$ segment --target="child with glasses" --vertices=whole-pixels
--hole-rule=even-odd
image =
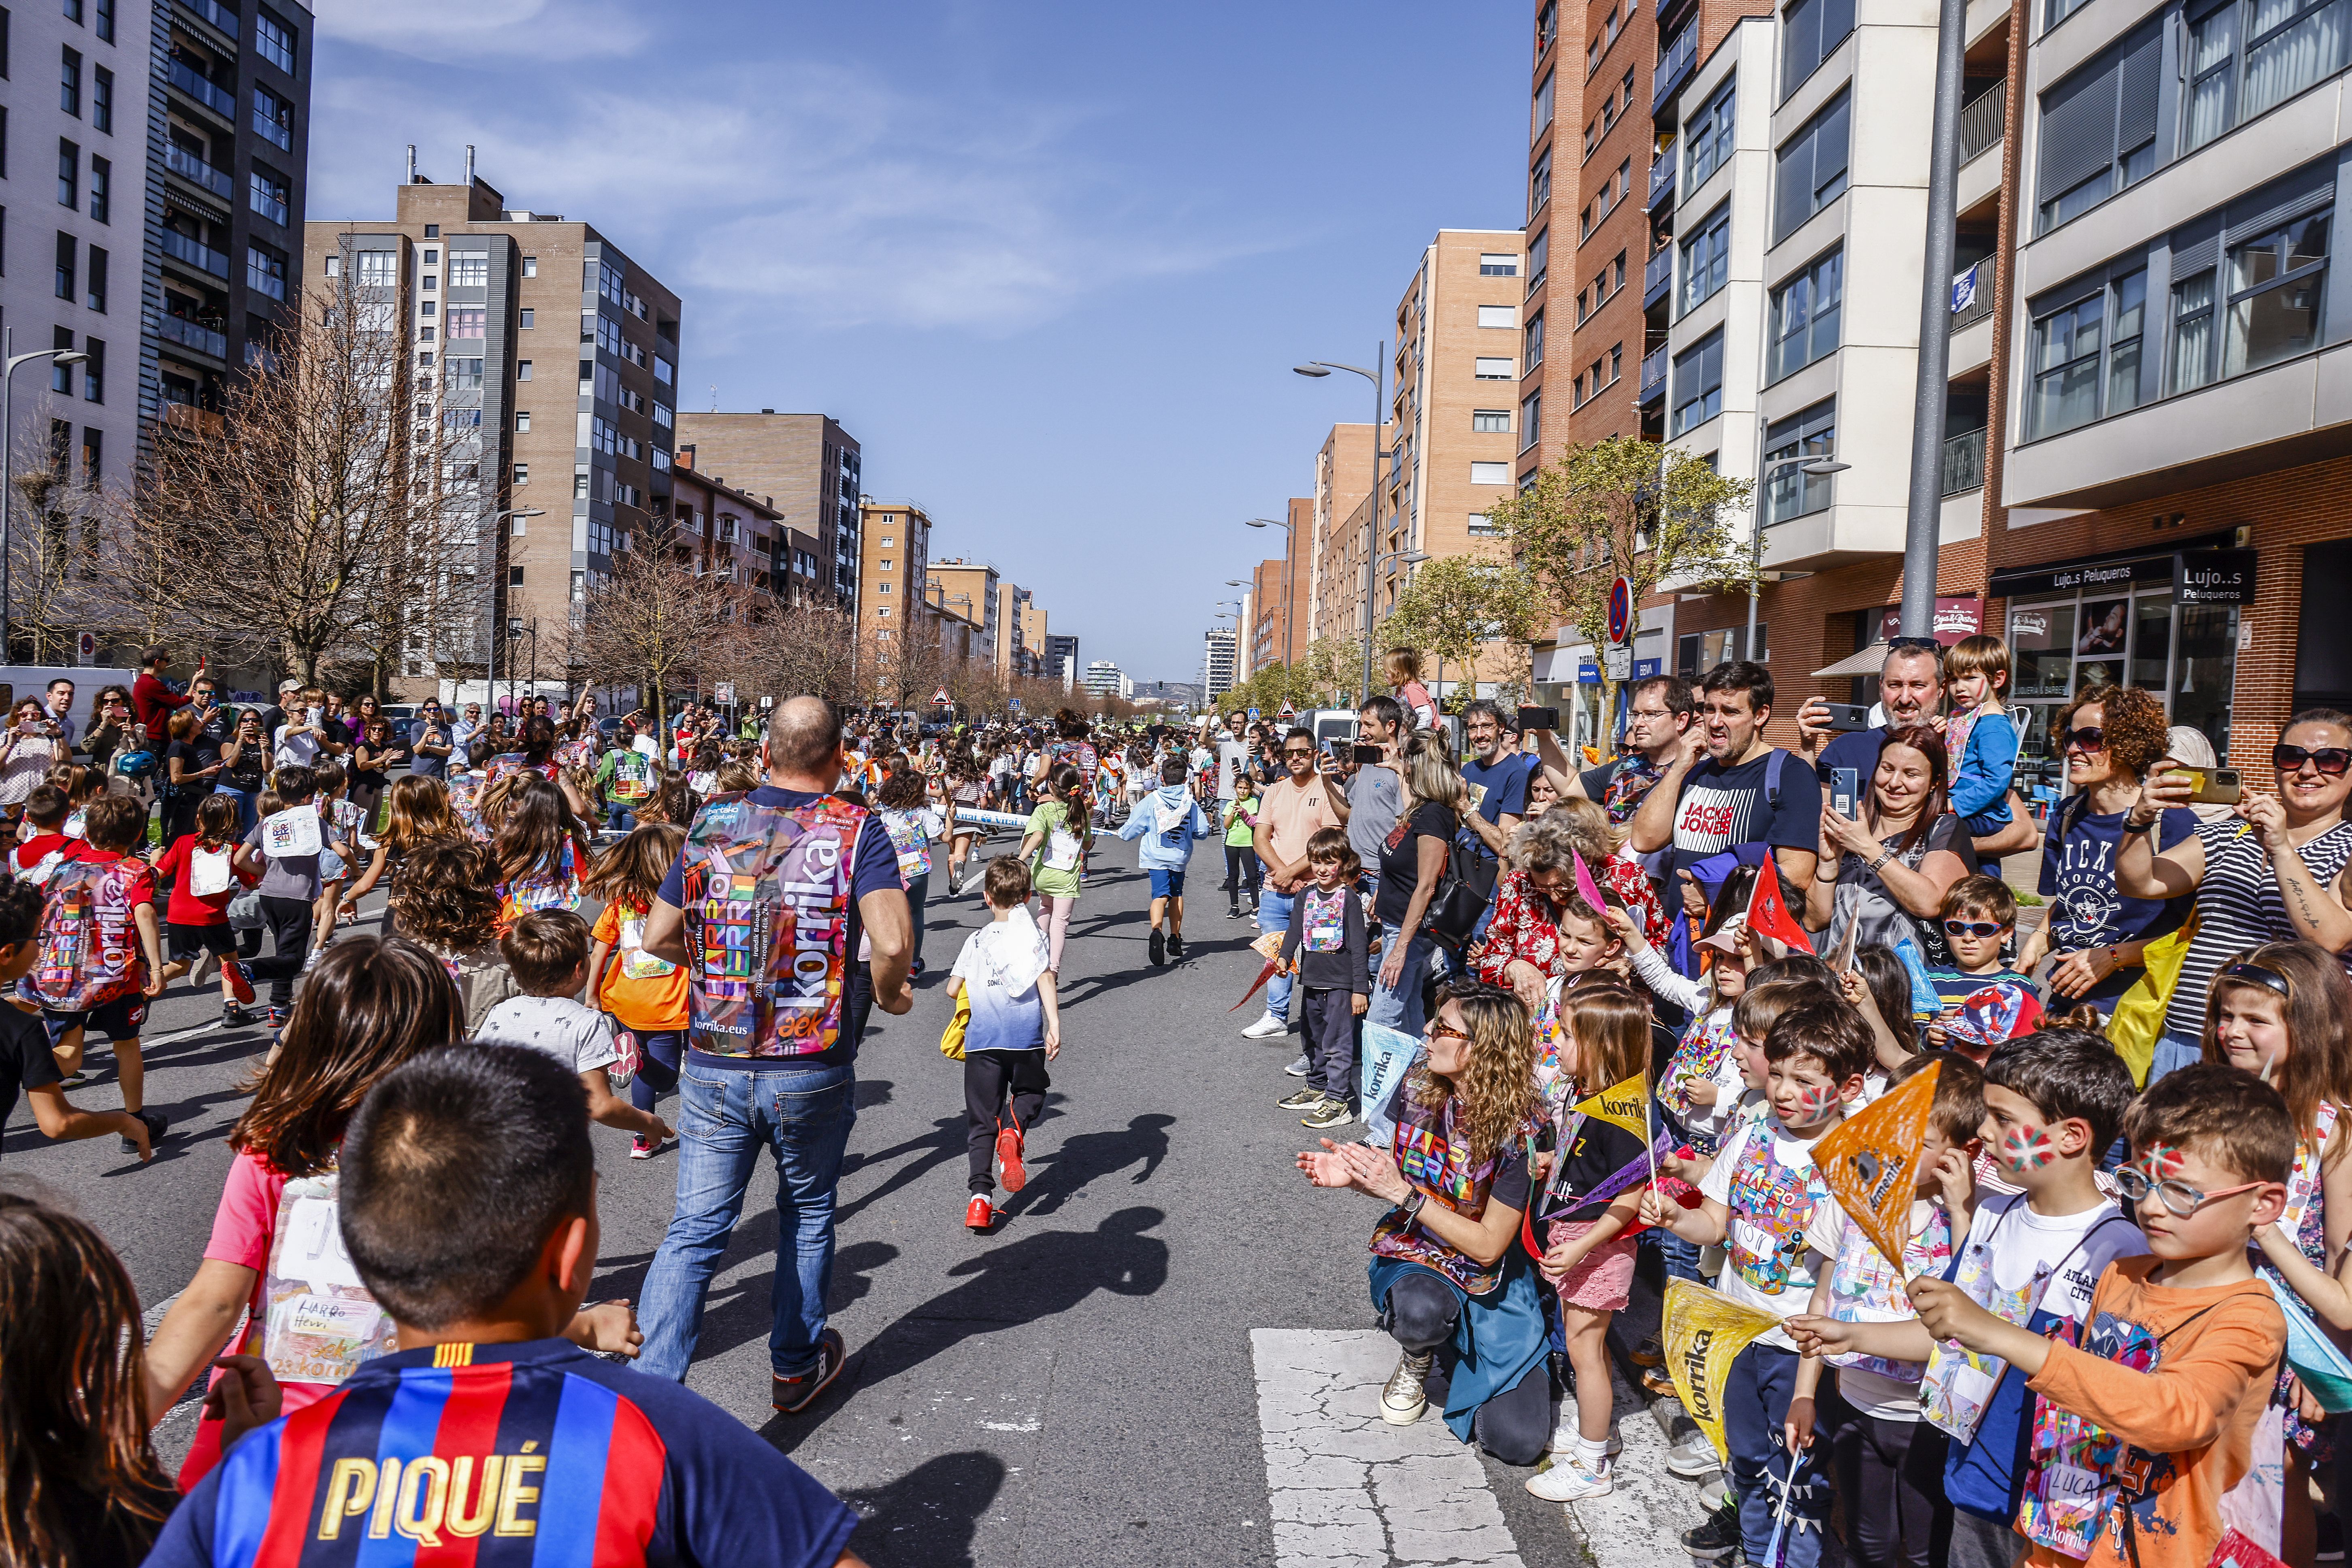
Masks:
[[[1930,968],[1928,977],[1939,998],[1939,1015],[1927,1026],[1927,1044],[1932,1048],[1952,1048],[1982,1064],[1999,1043],[2029,1032],[2042,1016],[2041,1002],[2030,978],[2006,964],[2001,954],[2014,936],[2017,904],[2014,892],[1999,879],[1977,874],[1957,880],[1945,894],[1940,910],[1940,926],[1955,964],[1950,968]]]
[[[1910,1290],[1928,1333],[2007,1367],[2003,1384],[2022,1384],[2033,1396],[2024,1466],[2012,1515],[2036,1565],[2084,1562],[2092,1568],[2187,1568],[2210,1561],[2223,1531],[2221,1497],[2253,1470],[2255,1442],[2286,1340],[2276,1298],[2255,1273],[2248,1246],[2282,1215],[2297,1135],[2284,1100],[2252,1075],[2215,1061],[2185,1068],[2149,1089],[2125,1119],[2135,1160],[2115,1174],[2118,1187],[2134,1205],[2147,1255],[2114,1258],[2100,1268],[2084,1314],[2062,1323],[2054,1336],[1991,1310],[1960,1282],[1916,1281]],[[1962,1563],[1961,1539],[1956,1531],[1950,1563]]]

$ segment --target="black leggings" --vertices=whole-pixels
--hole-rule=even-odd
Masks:
[[[971,1051],[964,1060],[964,1084],[966,1094],[970,1192],[986,1196],[994,1190],[993,1162],[995,1143],[1010,1099],[1011,1124],[1025,1131],[1041,1114],[1049,1083],[1043,1047],[1032,1051]]]
[[[1228,890],[1232,902],[1238,905],[1244,892],[1253,907],[1260,894],[1260,864],[1253,846],[1229,846],[1225,847],[1226,876],[1222,890]]]
[[[1831,1436],[1831,1454],[1839,1492],[1846,1510],[1849,1554],[1857,1568],[1928,1568],[1931,1537],[1948,1532],[1949,1505],[1942,1500],[1947,1439],[1941,1431],[1926,1422],[1885,1420],[1857,1412]]]
[[[1475,1414],[1473,1431],[1477,1442],[1502,1463],[1517,1466],[1532,1465],[1543,1450],[1553,1428],[1549,1358],[1540,1355],[1515,1386],[1489,1398]],[[1449,1285],[1433,1274],[1412,1268],[1399,1275],[1390,1288],[1380,1322],[1406,1351],[1418,1353],[1435,1350],[1451,1340],[1463,1300]],[[1433,1367],[1430,1386],[1433,1404],[1442,1403],[1446,1375]]]
[[[290,1005],[294,982],[308,956],[314,916],[312,900],[266,895],[260,899],[261,911],[275,948],[270,958],[255,958],[247,964],[250,979],[271,981],[268,1005],[283,1009]]]

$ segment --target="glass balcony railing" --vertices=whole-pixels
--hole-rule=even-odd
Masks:
[[[1643,274],[1643,300],[1645,310],[1672,285],[1674,250],[1669,247],[1654,253],[1645,263]]]
[[[1638,401],[1644,405],[1663,395],[1665,385],[1669,358],[1668,346],[1662,345],[1646,355],[1642,363]]]
[[[192,238],[167,229],[162,235],[162,247],[165,255],[173,257],[223,279],[228,276],[229,265],[227,257]]]
[[[171,84],[221,115],[233,118],[236,110],[236,99],[233,93],[215,85],[182,61],[174,60],[169,63],[167,76]]]
[[[1654,212],[1663,205],[1671,205],[1675,198],[1679,150],[1679,142],[1671,142],[1656,153],[1648,177],[1648,205]]]
[[[233,195],[233,184],[229,176],[176,143],[167,142],[165,159],[167,170],[208,190],[225,200]]]
[[[1667,47],[1659,58],[1654,75],[1653,118],[1664,117],[1668,105],[1694,74],[1698,28],[1688,25]]]
[[[175,0],[176,5],[201,17],[230,38],[237,38],[240,35],[240,19],[237,14],[215,4],[214,0]]]
[[[226,341],[224,333],[193,321],[169,314],[160,314],[154,319],[159,337],[220,359],[226,358]]]

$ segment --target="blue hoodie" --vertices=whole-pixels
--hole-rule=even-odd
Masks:
[[[1181,869],[1188,865],[1193,843],[1213,835],[1213,827],[1185,784],[1162,785],[1139,803],[1118,832],[1121,839],[1140,840],[1139,862],[1142,869]],[[1176,824],[1165,832],[1160,830],[1163,817]]]

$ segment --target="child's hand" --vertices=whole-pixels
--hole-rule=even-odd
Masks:
[[[1572,1239],[1563,1239],[1551,1247],[1544,1255],[1539,1263],[1539,1272],[1556,1284],[1579,1264],[1588,1249]]]
[[[1368,1013],[1369,996],[1362,993],[1354,993],[1351,1001],[1351,1009],[1353,1016],[1360,1017],[1364,1016]]]
[[[1847,1002],[1868,1016],[1874,1015],[1877,1011],[1874,997],[1857,967],[1840,972],[1836,977],[1842,994]]]
[[[1842,1353],[1853,1348],[1853,1325],[1824,1316],[1807,1313],[1795,1315],[1784,1321],[1783,1326],[1802,1356],[1816,1357],[1827,1353]]]
[[[1933,1049],[1946,1048],[1948,1040],[1946,1022],[1954,1010],[1947,1009],[1927,1024],[1925,1037],[1927,1047]]]
[[[1705,1078],[1692,1078],[1685,1083],[1683,1093],[1694,1106],[1711,1108],[1720,1100],[1720,1086],[1712,1079]]]
[[[636,1357],[644,1337],[630,1302],[625,1299],[583,1306],[563,1336],[589,1351]]]
[[[1665,1199],[1654,1185],[1644,1189],[1639,1204],[1638,1217],[1643,1225],[1654,1227],[1671,1230],[1670,1213],[1677,1207]],[[1666,1162],[1661,1160],[1660,1164],[1663,1173]]]
[[[1049,1061],[1057,1058],[1061,1047],[1061,1043],[1057,1019],[1047,1022],[1045,1032],[1045,1050],[1046,1058]]]
[[[657,1115],[653,1115],[654,1128],[652,1135],[656,1141],[657,1147],[660,1142],[677,1141],[676,1131],[668,1123]]]
[[[282,1391],[266,1362],[261,1357],[239,1354],[220,1356],[212,1363],[225,1374],[215,1383],[203,1400],[206,1414],[221,1420],[220,1446],[224,1454],[247,1433],[278,1418],[282,1407]]]
[[[1629,910],[1614,906],[1609,906],[1604,910],[1610,923],[1616,931],[1627,952],[1646,951],[1647,944],[1643,938],[1639,922]]]
[[[1790,1400],[1784,1423],[1784,1434],[1789,1450],[1792,1454],[1810,1447],[1812,1440],[1816,1411],[1815,1400],[1811,1395],[1794,1397]]]
[[[1972,1205],[1974,1188],[1973,1163],[1965,1150],[1955,1148],[1944,1151],[1931,1166],[1930,1171],[1948,1213],[1956,1215]]]
[[[1971,1300],[1957,1284],[1922,1275],[1908,1283],[1909,1299],[1924,1327],[1937,1340],[1956,1342],[1970,1350],[1981,1350],[1987,1328],[1997,1331],[2010,1326]]]

